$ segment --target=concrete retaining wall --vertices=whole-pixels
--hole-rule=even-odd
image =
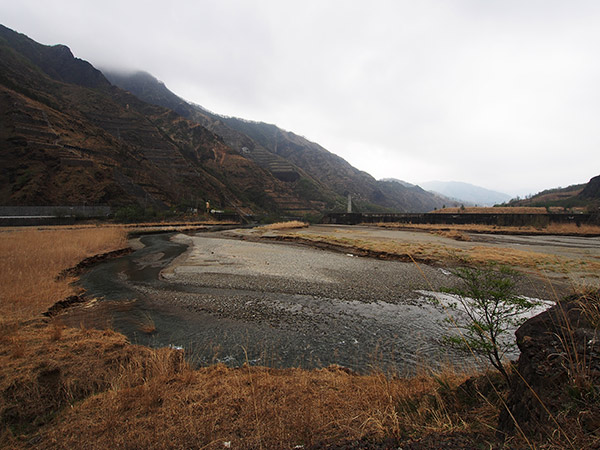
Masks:
[[[62,206],[0,206],[0,217],[12,216],[13,217],[38,216],[63,217],[74,216],[92,218],[109,216],[111,212],[111,207],[103,205],[99,206],[85,206],[81,205],[73,206]]]
[[[600,225],[600,216],[588,214],[475,214],[443,214],[439,213],[409,214],[350,213],[330,213],[324,217],[322,223],[331,224],[345,224],[352,225],[363,223],[393,222],[419,224],[473,224],[507,226],[526,226],[543,227],[551,223],[560,223],[591,224]]]

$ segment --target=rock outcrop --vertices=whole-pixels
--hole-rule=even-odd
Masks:
[[[589,199],[600,199],[600,174],[599,176],[593,177],[584,188],[579,195],[580,198]]]
[[[516,331],[517,343],[521,352],[512,381],[507,403],[513,417],[505,411],[501,414],[499,428],[508,435],[519,435],[520,431],[539,442],[551,438],[573,443],[582,436],[600,438],[600,393],[598,389],[600,378],[600,291],[570,296],[543,313],[528,320]]]

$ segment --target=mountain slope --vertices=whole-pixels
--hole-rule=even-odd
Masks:
[[[491,190],[477,186],[468,183],[452,181],[430,181],[421,183],[420,186],[429,191],[433,191],[454,199],[467,203],[483,206],[492,206],[510,200],[511,197],[507,194]]]
[[[514,199],[507,203],[508,206],[533,206],[537,207],[578,208],[586,208],[592,211],[597,210],[600,205],[600,175],[590,179],[588,183],[574,185],[563,188],[555,188],[542,191],[530,197],[523,199]]]
[[[197,105],[187,103],[150,75],[142,72],[126,74],[104,70],[107,78],[116,85],[131,92],[145,101],[174,109],[181,115],[206,127],[221,137],[225,143],[248,159],[253,161],[282,181],[299,184],[300,192],[312,193],[314,197],[330,203],[336,203],[338,208],[344,208],[344,202],[339,200],[341,196],[352,195],[355,208],[364,211],[428,211],[442,206],[443,202],[436,196],[419,189],[416,190],[406,186],[378,181],[368,174],[355,168],[340,157],[328,151],[319,145],[295,134],[266,123],[247,121],[242,119],[217,115]]]
[[[0,160],[2,164],[0,202],[4,204],[132,204],[160,207],[185,203],[198,205],[209,199],[215,207],[234,207],[252,211],[293,211],[314,212],[324,209],[325,202],[298,195],[285,183],[226,145],[220,137],[198,123],[187,120],[168,109],[143,102],[133,95],[113,86],[87,62],[75,58],[65,46],[45,46],[0,25],[0,102],[2,118],[0,126]]]
[[[599,176],[593,177],[582,190],[577,196],[581,199],[600,200],[600,174]]]
[[[405,181],[393,178],[386,178],[379,181],[381,182],[393,182],[398,183],[403,186],[413,191],[413,192],[421,194],[422,193],[428,197],[434,196],[438,203],[442,203],[442,208],[449,207],[457,207],[463,205],[469,205],[469,202],[462,202],[452,198],[443,195],[434,191],[428,191],[417,185],[409,183]],[[437,205],[435,208],[437,209]]]

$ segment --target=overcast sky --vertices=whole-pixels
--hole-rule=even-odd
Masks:
[[[452,0],[426,1],[279,0],[137,1],[0,0],[0,23],[45,44],[64,43],[79,57],[97,66],[144,70],[156,76],[178,95],[218,113],[272,123],[316,142],[378,178],[393,177],[416,183],[431,180],[458,180],[521,196],[548,188],[586,182],[600,172],[600,1]]]

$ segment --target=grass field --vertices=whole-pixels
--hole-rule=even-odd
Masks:
[[[432,213],[443,214],[515,214],[546,214],[548,211],[543,207],[450,207],[436,210]]]
[[[290,229],[305,228],[309,226],[309,224],[305,222],[299,221],[289,221],[285,222],[278,222],[262,226],[257,229],[262,230],[262,229],[266,230],[281,230]]]
[[[501,405],[498,388],[491,387],[490,380],[498,381],[498,374],[463,373],[450,367],[436,372],[424,369],[416,377],[404,378],[374,369],[370,375],[357,375],[340,367],[312,370],[255,367],[227,368],[221,365],[195,370],[188,366],[181,351],[169,348],[153,349],[129,344],[124,336],[114,331],[64,327],[59,318],[43,319],[39,315],[55,302],[73,293],[72,279],[56,279],[59,273],[86,257],[126,246],[126,230],[120,227],[87,227],[82,229],[14,230],[0,233],[2,286],[0,336],[0,443],[3,448],[150,448],[260,449],[323,448],[327,445],[355,441],[358,449],[386,438],[406,443],[414,440],[414,449],[433,448],[417,441],[445,442],[488,449],[496,441],[495,428]]]
[[[55,280],[61,270],[73,266],[86,257],[122,248],[127,245],[125,230],[121,227],[86,227],[77,229],[65,229],[59,228],[43,230],[29,229],[6,231],[0,233],[0,284],[2,288],[0,295],[0,321],[22,320],[38,316],[56,302],[75,293],[75,289],[70,284],[74,279]]]
[[[518,227],[472,224],[411,224],[388,222],[389,223],[382,222],[374,225],[382,228],[416,230],[426,230],[434,232],[464,233],[469,232],[473,233],[508,234],[552,235],[587,236],[600,236],[600,226],[583,224],[579,226],[573,223],[564,224],[552,223],[544,227],[538,227],[528,226]],[[371,224],[364,224],[368,226]]]
[[[479,265],[493,263],[531,270],[542,270],[562,274],[579,271],[585,275],[595,279],[600,272],[600,261],[594,258],[576,259],[552,254],[512,248],[471,244],[470,239],[459,232],[442,232],[433,229],[433,234],[439,234],[452,240],[464,241],[465,245],[452,245],[451,241],[447,243],[441,243],[422,241],[404,241],[371,237],[367,236],[353,235],[351,231],[340,233],[321,234],[317,232],[292,232],[283,230],[279,237],[284,240],[321,244],[328,244],[344,249],[349,252],[356,251],[366,251],[371,256],[454,266],[459,265]]]

